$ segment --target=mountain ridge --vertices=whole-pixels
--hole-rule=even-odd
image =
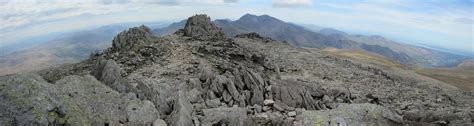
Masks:
[[[189,18],[186,26],[170,35],[159,37],[152,36],[147,26],[136,27],[119,33],[112,42],[115,45],[80,62],[42,70],[34,73],[0,76],[0,113],[6,113],[0,119],[1,124],[26,125],[34,124],[43,125],[143,125],[233,125],[237,126],[268,125],[323,125],[338,124],[361,125],[429,125],[446,124],[453,125],[472,124],[474,117],[470,107],[474,104],[472,92],[464,91],[441,82],[404,71],[387,71],[348,60],[344,58],[325,54],[318,48],[295,48],[288,43],[263,37],[255,33],[247,33],[228,38],[223,31],[210,21],[208,15],[196,15]]]

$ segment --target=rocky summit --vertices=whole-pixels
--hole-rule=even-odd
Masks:
[[[342,57],[328,55],[319,49],[305,48],[295,48],[284,42],[274,40],[254,33],[242,34],[230,39],[205,15],[197,15],[189,18],[185,27],[170,35],[159,37],[151,36],[150,29],[145,26],[130,29],[119,34],[113,41],[112,47],[81,62],[43,70],[33,73],[18,74],[0,77],[0,125],[103,125],[194,126],[228,125],[234,126],[271,125],[294,125],[298,126],[331,125],[472,125],[474,118],[474,93],[460,90],[435,80],[401,71],[392,71],[382,70],[368,64],[355,63]]]

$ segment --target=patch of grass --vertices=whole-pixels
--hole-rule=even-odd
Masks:
[[[456,67],[458,68],[419,68],[415,70],[416,73],[430,77],[446,83],[457,87],[463,90],[471,91],[474,90],[474,69],[470,69],[462,68]]]

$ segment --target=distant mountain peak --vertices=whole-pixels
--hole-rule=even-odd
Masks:
[[[267,15],[261,15],[259,16],[251,14],[246,14],[244,15],[236,21],[251,21],[255,22],[268,21],[273,21],[284,22],[274,17]]]
[[[212,39],[210,38],[219,39],[225,39],[226,37],[225,33],[222,30],[222,29],[216,26],[207,15],[203,14],[199,14],[201,15],[197,15],[190,17],[189,17],[183,30],[184,30],[184,36],[185,36],[202,39]]]

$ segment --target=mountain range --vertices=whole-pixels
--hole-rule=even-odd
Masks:
[[[285,22],[276,18],[266,15],[257,16],[250,14],[246,14],[239,19],[234,21],[228,20],[215,20],[214,23],[223,29],[224,32],[229,36],[234,36],[241,33],[255,32],[259,34],[279,40],[288,42],[291,45],[297,47],[302,47],[321,48],[332,47],[346,49],[358,49],[379,54],[404,64],[419,65],[429,67],[444,67],[455,66],[464,60],[470,58],[467,56],[460,55],[434,50],[417,46],[405,44],[393,41],[380,36],[373,35],[375,36],[352,35],[335,29],[327,28],[322,28],[317,31],[309,30],[315,28],[307,28],[293,23]],[[158,36],[167,35],[180,28],[184,27],[185,20],[174,23],[168,27],[156,29],[153,30],[154,34]]]
[[[314,25],[299,25],[283,21],[267,15],[258,16],[250,14],[247,14],[235,21],[219,19],[213,21],[217,26],[221,27],[228,37],[232,37],[238,34],[252,32],[258,33],[263,36],[270,37],[276,40],[284,41],[295,47],[304,48],[324,48],[333,47],[341,49],[350,49],[361,50],[381,55],[406,65],[418,65],[426,67],[448,67],[455,66],[470,57],[435,50],[417,46],[405,44],[393,41],[380,36],[375,36],[353,35],[331,28],[321,28]],[[26,71],[36,70],[57,64],[76,62],[87,57],[92,52],[111,46],[110,42],[114,35],[133,25],[111,25],[100,28],[79,32],[68,35],[54,38],[30,49],[26,49],[9,54],[0,56],[0,75],[2,75]],[[152,27],[152,33],[156,36],[162,36],[171,34],[185,26],[186,19],[166,26],[162,23],[158,28]]]

